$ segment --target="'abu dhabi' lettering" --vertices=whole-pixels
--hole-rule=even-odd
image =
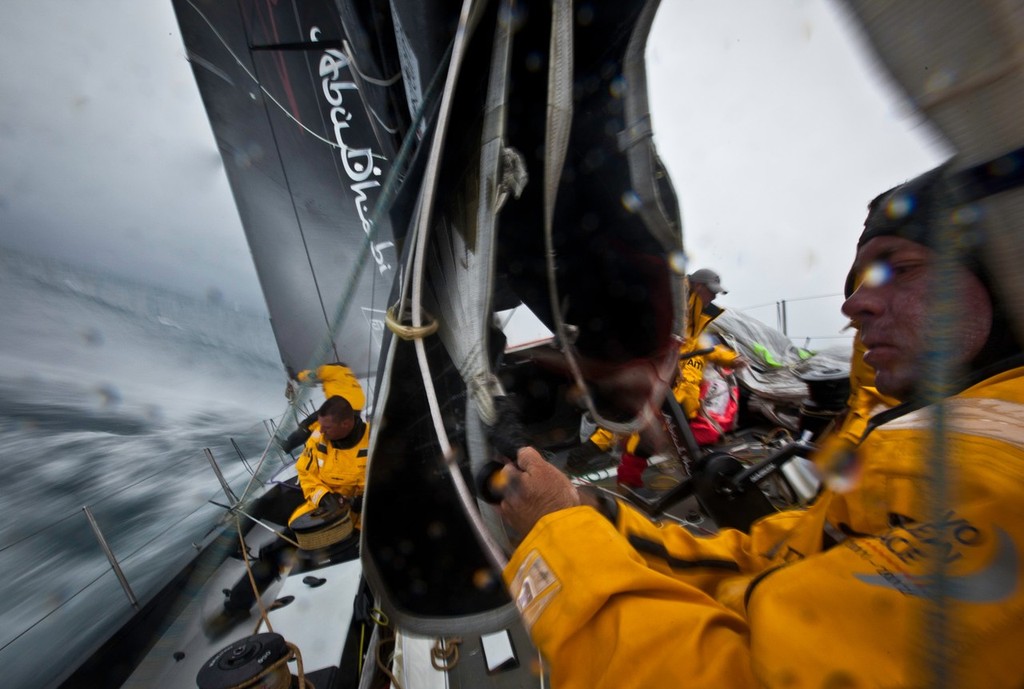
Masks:
[[[319,74],[325,99],[330,106],[330,118],[335,141],[339,148],[342,167],[351,182],[350,189],[354,195],[353,201],[364,232],[368,237],[372,237],[373,223],[370,217],[371,205],[366,191],[381,187],[377,178],[382,174],[381,168],[375,164],[375,158],[383,158],[368,148],[352,148],[346,145],[344,138],[345,132],[350,126],[352,115],[343,104],[345,91],[359,91],[356,83],[350,79],[345,79],[341,71],[350,68],[349,58],[338,49],[328,48],[321,56],[319,64]],[[383,250],[394,246],[391,241],[371,243],[371,253],[381,275],[393,267],[384,257]],[[321,33],[320,27],[312,27],[309,34],[312,42],[318,41]]]

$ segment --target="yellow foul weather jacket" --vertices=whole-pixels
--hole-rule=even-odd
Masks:
[[[707,361],[725,367],[731,367],[738,357],[738,353],[722,345],[715,345],[710,353],[694,356],[686,356],[691,352],[707,348],[702,342],[702,336],[707,326],[725,310],[711,303],[705,305],[695,291],[691,291],[688,300],[686,322],[686,336],[680,347],[679,375],[673,387],[673,394],[688,418],[692,419],[697,413],[700,407],[700,385],[703,378],[703,370]]]
[[[1024,368],[1015,368],[987,379],[944,401],[947,496],[937,508],[926,499],[933,472],[934,408],[901,407],[881,415],[856,450],[857,480],[848,493],[825,491],[809,509],[775,513],[756,522],[748,535],[731,529],[699,539],[677,525],[658,526],[621,502],[613,521],[587,505],[559,511],[541,518],[517,549],[505,571],[505,581],[551,671],[555,689],[787,687],[927,687],[940,672],[950,687],[1018,688],[1024,686],[1024,428]],[[945,597],[936,603],[936,569],[942,567]],[[936,632],[945,620],[945,638]]]
[[[290,517],[289,522],[317,507],[325,494],[332,492],[351,499],[362,495],[365,489],[369,434],[369,425],[359,421],[350,437],[340,441],[327,441],[318,429],[314,430],[296,463],[300,485],[306,500]]]
[[[847,460],[847,455],[855,446],[866,430],[871,417],[898,404],[898,400],[880,393],[875,386],[875,370],[862,359],[866,350],[858,333],[854,336],[850,376],[850,393],[847,400],[846,411],[839,426],[821,440],[814,461],[826,472],[839,470]]]
[[[707,361],[727,368],[734,365],[739,354],[733,350],[722,345],[715,345],[711,352],[702,355],[686,356],[692,352],[708,347],[701,342],[704,329],[725,310],[713,304],[705,305],[696,292],[691,290],[689,294],[686,317],[685,337],[679,348],[680,357],[677,376],[672,389],[673,395],[688,419],[694,419],[700,408],[700,386],[703,379],[703,371]],[[611,432],[599,427],[588,439],[604,451],[611,450],[615,446],[616,436]],[[641,439],[635,434],[628,438],[625,447],[626,451],[632,453],[636,451]]]
[[[340,396],[347,400],[353,409],[358,412],[365,407],[365,392],[352,370],[344,364],[323,364],[314,371],[306,370],[300,371],[296,376],[299,382],[319,382],[322,386],[325,398]]]

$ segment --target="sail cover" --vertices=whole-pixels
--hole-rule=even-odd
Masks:
[[[389,68],[368,55],[354,68],[346,47],[351,44],[335,3],[173,0],[182,35],[247,236],[283,362],[290,374],[328,361],[343,361],[364,379],[375,375],[387,297],[398,267],[394,236],[386,214],[374,222],[371,216],[384,191],[384,183],[396,147],[392,133],[407,128],[408,112],[389,104],[404,103],[404,98],[391,98],[388,91],[402,86],[378,71]],[[351,31],[358,17],[347,17]]]

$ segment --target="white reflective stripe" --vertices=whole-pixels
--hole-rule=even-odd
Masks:
[[[944,402],[946,432],[966,434],[998,440],[1024,449],[1024,404],[989,398],[953,398]],[[934,423],[933,407],[926,407],[897,418],[880,426],[878,430],[930,430]]]
[[[874,415],[890,409],[891,407],[880,402],[878,402],[870,408],[867,414],[869,418]]]
[[[326,488],[321,487],[315,490],[311,495],[309,499],[311,503],[315,505],[319,505],[321,498],[328,492]]]

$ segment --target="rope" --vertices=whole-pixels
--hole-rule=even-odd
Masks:
[[[268,632],[274,631],[270,622],[266,608],[263,603],[261,594],[255,580],[248,554],[248,550],[242,532],[240,520],[236,515],[235,519],[238,537],[247,575],[257,604],[260,611],[260,617],[252,634],[258,633],[261,625],[265,624]]]
[[[393,689],[403,689],[401,684],[395,675],[382,658],[381,655],[385,645],[389,643],[395,644],[395,633],[389,629],[390,635],[381,634],[380,642],[378,644],[375,655],[375,661],[377,668],[387,676],[391,683]],[[394,648],[392,648],[388,661],[394,661]]]
[[[290,642],[286,642],[286,644],[292,653],[292,655],[296,661],[297,678],[299,686],[308,689],[317,689],[312,683],[306,681],[304,674],[304,669],[300,650],[297,646]]]
[[[216,503],[212,503],[219,506],[225,507],[234,514],[244,516],[271,533],[297,548],[303,547],[297,541],[290,538],[282,532],[278,531],[266,523],[254,517],[239,507],[237,508],[232,508]]]
[[[463,641],[461,637],[456,636],[450,638],[447,646],[443,638],[437,638],[434,646],[431,650],[431,663],[434,669],[441,671],[448,671],[455,668],[459,662],[460,658],[459,646]]]
[[[242,534],[240,519],[236,516],[236,526],[238,530],[239,541],[247,575],[260,611],[260,617],[253,632],[254,635],[259,633],[260,628],[264,623],[268,632],[274,631],[270,622],[267,609],[264,604],[253,574],[246,543]],[[298,647],[291,642],[285,641],[290,652],[271,665],[258,675],[238,687],[253,686],[258,679],[268,675],[294,658],[297,664],[297,675],[299,688],[316,689],[313,685],[305,680],[301,653]],[[290,539],[284,538],[291,543]]]

